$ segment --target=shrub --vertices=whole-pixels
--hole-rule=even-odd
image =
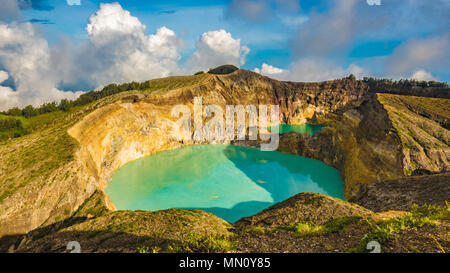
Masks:
[[[171,244],[168,248],[168,252],[183,253],[222,253],[227,252],[234,248],[232,242],[227,239],[224,235],[215,235],[195,234],[191,233],[186,236],[181,240],[175,243]]]

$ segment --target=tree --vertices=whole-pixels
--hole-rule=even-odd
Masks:
[[[48,113],[53,112],[57,110],[58,110],[56,102],[52,102],[50,103],[46,103],[41,106],[42,107],[37,108],[38,114]]]
[[[6,113],[7,115],[16,116],[22,116],[22,110],[17,107],[16,107],[9,109]]]
[[[62,99],[58,107],[59,110],[65,111],[69,111],[72,105],[71,101],[70,101],[66,99]]]
[[[36,109],[31,105],[29,105],[25,107],[22,111],[22,115],[27,118],[29,118],[37,115],[38,113]]]

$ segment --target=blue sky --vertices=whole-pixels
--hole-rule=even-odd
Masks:
[[[27,9],[24,13],[24,21],[33,19],[46,20],[53,24],[45,24],[46,34],[49,43],[56,43],[63,35],[76,42],[80,42],[88,38],[85,30],[89,17],[97,11],[100,3],[106,3],[119,2],[124,9],[130,11],[132,15],[137,17],[146,27],[146,34],[152,34],[158,27],[165,26],[182,36],[186,46],[181,53],[183,63],[195,50],[195,43],[199,35],[210,30],[225,29],[251,49],[246,62],[241,68],[253,70],[265,63],[285,69],[294,61],[292,54],[292,45],[295,36],[302,24],[290,25],[283,23],[282,18],[289,18],[295,22],[295,18],[307,18],[313,13],[327,14],[338,1],[283,1],[298,3],[299,8],[293,12],[281,8],[277,1],[252,1],[256,3],[267,2],[272,14],[267,19],[255,20],[230,16],[228,12],[233,1],[173,1],[147,1],[137,0],[113,1],[81,0],[81,5],[69,5],[63,0],[38,1],[53,8],[51,10]],[[351,63],[362,63],[367,62],[366,58],[389,56],[397,46],[413,37],[427,37],[436,31],[434,25],[444,24],[449,21],[433,22],[433,13],[428,11],[414,10],[413,17],[421,13],[429,18],[425,25],[398,26],[397,30],[401,33],[395,33],[378,38],[366,34],[373,30],[360,31],[361,35],[348,44],[346,55],[327,56],[345,67]],[[371,9],[375,17],[384,11],[391,9],[396,13],[398,5],[391,5],[392,1],[380,1],[380,5],[368,5],[365,0],[360,0],[360,6],[365,6],[366,11],[359,16],[371,16]],[[430,72],[437,79],[446,81],[450,80],[450,73],[448,67]],[[420,5],[413,3],[418,1],[408,1],[396,0],[404,3],[404,10],[414,9]],[[390,76],[382,73],[381,68],[377,68],[372,74],[376,76]],[[427,1],[429,5],[439,5],[438,1]],[[238,3],[251,1],[234,1]],[[358,17],[357,13],[349,15]],[[417,19],[416,23],[424,23]],[[391,23],[387,18],[386,24]],[[394,79],[399,75],[393,75]],[[397,19],[402,20],[401,16]],[[409,75],[400,75],[405,77]]]
[[[0,11],[0,26],[5,25],[4,36],[8,29],[23,39],[6,42],[0,51],[0,91],[27,94],[16,99],[16,104],[23,101],[37,103],[48,98],[75,96],[76,92],[100,87],[107,83],[146,79],[170,75],[189,74],[198,70],[207,70],[223,61],[281,80],[304,81],[317,81],[343,77],[351,73],[360,78],[367,76],[394,78],[414,78],[422,80],[437,80],[450,82],[450,18],[450,0],[423,1],[419,0],[246,0],[214,1],[143,1],[137,0],[115,1],[77,0],[1,0],[14,3]],[[37,51],[31,59],[37,59],[32,64],[24,65],[9,60],[5,54],[12,48],[27,48],[33,49],[26,52],[18,50],[13,52],[17,58],[30,59],[30,51]],[[47,96],[45,92],[31,93],[28,86],[37,86],[30,78],[44,78],[43,89],[55,88],[54,94]],[[35,65],[40,74],[20,78],[26,68]],[[75,2],[81,5],[68,5]],[[40,67],[45,62],[47,66]]]
[[[213,30],[224,29],[231,33],[235,37],[241,39],[242,43],[254,49],[250,55],[251,59],[242,67],[248,69],[252,69],[266,61],[273,61],[278,65],[286,65],[289,61],[290,50],[287,44],[293,29],[287,28],[278,23],[261,24],[250,22],[230,20],[225,17],[225,8],[230,1],[141,1],[137,0],[117,1],[92,1],[82,0],[81,6],[70,6],[62,1],[50,0],[46,2],[55,9],[49,10],[27,10],[24,14],[24,20],[39,19],[49,21],[53,24],[45,24],[47,40],[51,43],[57,42],[62,36],[66,36],[76,42],[80,42],[88,38],[85,30],[89,17],[97,11],[100,3],[108,3],[119,2],[123,8],[130,11],[132,15],[137,17],[146,27],[146,34],[152,34],[158,27],[165,26],[183,36],[186,46],[182,53],[183,60],[189,57],[195,50],[195,43],[199,35],[205,32]]]

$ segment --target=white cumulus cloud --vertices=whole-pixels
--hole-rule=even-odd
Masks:
[[[101,45],[122,38],[121,35],[125,36],[129,35],[138,38],[144,38],[144,32],[146,27],[142,24],[137,17],[131,16],[130,12],[123,9],[119,3],[113,3],[111,4],[100,4],[99,10],[89,18],[89,23],[86,28],[90,40],[97,44]]]
[[[265,63],[263,63],[261,69],[257,68],[254,69],[254,72],[269,76],[276,74],[279,74],[284,72],[284,70],[273,66]]]
[[[168,76],[178,71],[178,62],[180,58],[178,51],[183,46],[183,42],[177,37],[173,31],[165,27],[159,28],[154,35],[145,36],[146,26],[141,23],[138,18],[131,15],[129,11],[124,10],[117,2],[110,4],[101,4],[99,10],[89,18],[89,23],[86,29],[89,36],[89,40],[81,50],[81,55],[88,55],[89,53],[90,58],[84,61],[80,67],[88,67],[95,63],[95,71],[88,70],[91,75],[90,84],[103,85],[112,82],[144,81],[152,78]],[[89,78],[89,75],[84,75],[83,78]]]
[[[449,34],[442,35],[438,35],[422,39],[413,38],[403,43],[395,49],[392,55],[386,60],[385,67],[386,72],[392,77],[403,77],[411,74],[421,69],[432,70],[441,67],[448,67],[450,64],[450,43]]]
[[[0,83],[1,83],[7,80],[9,77],[8,73],[5,71],[0,70]]]
[[[220,30],[210,31],[202,34],[197,41],[196,46],[197,50],[188,61],[188,67],[192,70],[204,70],[225,64],[232,64],[239,67],[245,63],[245,58],[250,50],[247,46],[241,46],[241,42],[240,39],[234,39],[231,34],[222,29]]]
[[[418,70],[412,74],[411,79],[413,79],[421,81],[429,81],[436,80],[436,78],[432,76],[432,74],[422,69]]]
[[[308,59],[303,59],[292,63],[288,69],[281,69],[267,64],[263,64],[261,69],[257,68],[254,69],[255,72],[280,80],[284,80],[306,82],[323,81],[346,77],[351,74],[355,74],[356,78],[360,78],[366,74],[366,71],[362,68],[354,64],[349,65],[347,68],[342,68],[327,60],[318,58],[310,58]]]
[[[0,92],[0,109],[4,110],[13,106],[24,106],[28,104],[37,105],[47,101],[58,100],[65,98],[75,98],[78,94],[71,92],[64,92],[56,88],[57,82],[56,76],[58,71],[52,71],[51,60],[51,52],[46,41],[37,33],[32,24],[28,23],[19,24],[14,23],[10,24],[0,24],[0,63],[14,81],[15,91],[8,87],[1,87]]]
[[[9,87],[3,86],[0,85],[0,105],[3,103],[7,103],[12,104],[13,102],[17,102],[17,98],[15,97],[14,96],[13,90]],[[0,84],[2,83],[9,78],[8,72],[0,70]]]
[[[197,50],[188,61],[185,67],[180,68],[178,63],[181,58],[179,52],[185,45],[170,28],[163,26],[150,35],[146,35],[146,26],[117,3],[100,4],[99,9],[89,17],[89,21],[86,27],[87,39],[78,45],[74,44],[68,39],[63,39],[51,48],[32,23],[0,23],[0,66],[7,74],[1,74],[2,80],[7,75],[13,83],[13,87],[0,86],[0,111],[14,106],[39,105],[45,102],[58,101],[63,98],[75,98],[82,92],[66,92],[61,90],[79,90],[89,88],[97,88],[113,82],[118,83],[147,80],[187,72],[191,73],[197,69],[207,69],[225,64],[240,66],[245,63],[245,58],[249,51],[248,47],[241,45],[241,40],[233,38],[231,34],[223,30],[210,31],[202,34],[196,44]]]
[[[86,28],[88,39],[79,45],[74,45],[68,40],[63,40],[55,46],[50,48],[46,40],[37,32],[36,27],[29,23],[0,23],[0,67],[8,72],[14,83],[14,90],[8,87],[0,87],[0,110],[4,110],[13,106],[37,105],[50,101],[58,101],[63,98],[76,98],[81,92],[64,92],[59,89],[79,90],[86,86],[97,87],[114,82],[119,83],[134,81],[143,81],[154,78],[167,76],[179,72],[178,62],[180,58],[178,51],[184,44],[173,31],[165,27],[161,27],[152,35],[145,35],[146,27],[135,17],[125,10],[117,3],[101,4],[99,10],[89,18],[89,23]]]

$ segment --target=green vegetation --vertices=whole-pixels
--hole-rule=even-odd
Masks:
[[[137,229],[139,225],[137,222],[125,222],[121,223],[112,223],[109,227],[109,232],[131,232]]]
[[[442,220],[450,221],[450,204],[448,203],[442,207],[424,204],[423,206],[413,205],[411,212],[406,213],[400,217],[387,220],[383,220],[375,222],[367,221],[367,224],[371,227],[371,231],[362,238],[359,246],[349,251],[350,252],[369,252],[366,248],[368,242],[373,241],[379,242],[381,246],[392,240],[397,240],[399,237],[397,233],[401,230],[416,228],[420,228],[426,225],[439,225]]]
[[[322,225],[317,225],[309,223],[299,223],[292,225],[283,225],[278,227],[279,229],[293,231],[299,237],[313,236],[322,235],[339,232],[343,230],[347,225],[359,223],[363,217],[359,216],[348,216],[346,217],[342,217],[334,219]]]
[[[211,74],[229,74],[239,69],[236,66],[228,64],[229,65],[223,65],[209,70],[208,73]]]
[[[420,81],[412,79],[401,79],[397,81],[395,81],[391,79],[379,79],[371,77],[365,77],[364,76],[363,81],[369,84],[378,84],[391,85],[395,85],[399,87],[408,87],[417,86],[425,88],[426,87],[448,88],[450,87],[447,82],[427,81]]]
[[[99,194],[97,191],[75,212],[73,216],[78,217],[90,216],[91,217],[99,217],[105,213],[107,212],[107,208],[104,205],[101,198],[100,199]]]
[[[20,120],[24,129],[29,131],[36,130],[38,133],[25,135],[19,138],[8,140],[9,136],[0,144],[0,181],[4,182],[0,184],[0,204],[5,199],[12,195],[20,189],[31,183],[41,188],[46,184],[52,183],[58,174],[53,172],[60,167],[73,160],[76,141],[68,135],[66,131],[68,126],[77,120],[73,115],[80,109],[76,107],[67,112],[59,111],[40,115],[28,119],[24,117],[7,117]],[[1,132],[3,136],[7,135],[6,132]]]
[[[295,233],[298,237],[302,237],[325,234],[324,233],[324,226],[322,225],[317,225],[306,223],[297,223],[299,224],[291,225],[283,225],[279,227],[278,228],[282,230],[287,230],[295,232]]]
[[[27,123],[25,118],[21,117],[17,117],[2,115],[0,115],[0,140],[3,140],[18,137],[25,135],[29,133],[29,130],[26,125]]]
[[[449,125],[450,114],[448,110],[450,107],[450,100],[442,98],[432,98],[412,96],[385,94],[377,94],[378,99],[388,114],[394,128],[400,138],[403,147],[403,151],[406,156],[410,158],[410,163],[404,166],[404,171],[405,175],[411,175],[416,169],[423,169],[433,171],[439,171],[440,165],[440,161],[430,156],[432,150],[445,150],[450,143]]]
[[[97,91],[93,90],[85,93],[75,100],[70,100],[64,99],[57,103],[56,102],[46,103],[41,106],[37,107],[29,105],[22,109],[15,107],[0,113],[0,140],[5,139],[19,137],[25,135],[42,128],[43,123],[48,123],[53,121],[54,117],[52,114],[60,115],[60,112],[71,112],[91,103],[116,94],[132,90],[149,92],[158,91],[164,91],[189,86],[200,83],[204,79],[209,76],[206,74],[199,74],[195,76],[176,76],[146,81],[141,83],[135,82],[120,84],[110,84],[106,86],[101,90]],[[4,125],[1,120],[8,118]]]
[[[47,113],[55,112],[59,110],[64,111],[69,111],[72,107],[84,105],[88,104],[92,102],[111,95],[122,92],[126,91],[135,90],[144,90],[150,88],[150,80],[142,83],[135,82],[120,84],[110,84],[104,87],[102,90],[98,91],[93,90],[85,93],[75,100],[62,99],[58,105],[56,102],[46,103],[41,106],[36,108],[31,105],[29,105],[22,109],[15,107],[2,113],[5,115],[14,116],[22,116],[28,118]]]
[[[242,230],[241,234],[244,234],[250,232],[263,234],[266,233],[267,230],[268,229],[260,226],[250,225],[248,226],[247,226]]]
[[[10,138],[20,137],[35,131],[39,124],[35,125],[27,119],[45,114],[61,111],[68,111],[75,107],[83,106],[106,97],[119,93],[133,90],[151,92],[159,90],[165,91],[197,84],[207,77],[207,74],[229,74],[239,69],[232,65],[224,65],[212,69],[205,73],[202,71],[197,72],[194,77],[190,76],[176,76],[157,79],[141,82],[135,82],[119,84],[114,83],[106,86],[99,91],[92,90],[85,93],[75,100],[62,99],[59,103],[55,102],[46,103],[38,107],[34,107],[29,105],[22,109],[15,107],[0,113],[0,140]],[[433,87],[448,88],[449,84],[435,81],[428,81],[405,80],[393,81],[389,79],[378,79],[365,77],[363,81],[372,84],[380,84],[397,85],[401,87],[419,86],[426,87]],[[3,124],[1,120],[2,116],[14,117]],[[345,78],[355,81],[356,77],[352,74]]]
[[[437,98],[421,97],[415,96],[395,95],[377,94],[381,99],[389,104],[390,101],[391,104],[400,105],[404,107],[408,107],[409,109],[413,109],[418,112],[426,115],[427,116],[432,116],[441,117],[445,119],[450,119],[450,112],[448,111],[450,108],[450,100],[448,99]]]
[[[356,81],[356,76],[353,74],[351,74],[346,78],[352,81]]]
[[[137,247],[138,253],[159,253],[161,250],[161,248],[157,247],[158,246],[152,248],[151,250],[148,246]]]
[[[42,130],[58,123],[69,115],[77,111],[82,107],[73,107],[69,110],[64,112],[65,111],[58,110],[54,112],[49,112],[33,116],[28,117],[22,116],[9,116],[0,114],[0,140],[4,140],[14,138],[21,137],[36,131]]]
[[[215,235],[197,234],[192,233],[184,236],[181,240],[168,246],[168,252],[181,253],[223,253],[231,251],[234,247],[233,243],[225,236],[216,234]]]

